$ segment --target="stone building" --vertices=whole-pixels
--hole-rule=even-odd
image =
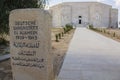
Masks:
[[[49,10],[53,17],[53,26],[55,27],[59,27],[63,26],[67,24],[72,24],[77,27],[85,27],[89,25],[93,25],[95,27],[103,27],[107,28],[110,27],[114,27],[114,28],[118,27],[118,9],[113,9],[111,5],[103,4],[105,3],[95,2],[63,2],[65,3],[61,3],[51,7],[50,8]]]

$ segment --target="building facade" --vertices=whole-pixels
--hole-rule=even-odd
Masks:
[[[57,5],[50,7],[50,9],[49,10],[53,17],[53,25],[54,27],[58,27],[65,26],[67,24],[72,24],[77,27],[85,27],[89,25],[93,25],[95,27],[104,27],[106,28],[111,27],[115,28],[118,27],[118,9],[113,9],[112,6],[102,3],[96,2],[63,2],[65,3],[61,3]]]

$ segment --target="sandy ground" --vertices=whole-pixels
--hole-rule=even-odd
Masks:
[[[120,42],[120,29],[112,29],[108,28],[110,29],[99,28],[97,29],[101,31],[98,33],[100,33],[105,36],[117,41]],[[115,36],[113,36],[114,34],[115,32]]]
[[[55,42],[55,40],[52,40],[52,52],[54,55],[54,71],[55,75],[59,75],[58,74],[63,62],[65,54],[66,54],[69,44],[74,32],[74,30],[73,30],[68,34],[63,35],[66,36],[59,41],[60,42]]]
[[[110,31],[109,37],[119,42],[120,42],[120,29],[106,29],[109,33]],[[115,32],[115,37],[112,36],[112,34],[114,34]]]
[[[52,68],[54,68],[54,72],[55,74],[53,75],[57,76],[57,74],[58,74],[60,69],[62,65],[62,63],[64,59],[65,54],[68,48],[70,41],[72,38],[74,31],[75,30],[70,31],[69,34],[65,34],[63,38],[58,41],[60,42],[55,42],[55,37],[54,36],[58,30],[58,32],[64,31],[60,29],[58,29],[56,30],[55,28],[53,32],[52,30],[52,52],[54,56],[54,60],[53,63],[54,67]],[[2,62],[0,62],[0,80],[12,80],[12,74],[10,62],[10,59]]]

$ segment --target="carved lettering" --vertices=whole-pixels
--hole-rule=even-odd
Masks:
[[[26,56],[36,56],[36,51],[26,51],[28,50],[24,51],[26,50],[20,50],[22,51],[18,52],[19,55]]]
[[[39,41],[37,42],[30,43],[32,42],[28,43],[30,42],[14,42],[13,45],[14,47],[19,48],[39,48],[40,46],[40,42]]]
[[[36,67],[40,69],[45,67],[44,66],[43,64],[33,63],[29,63],[17,62],[12,62],[12,65],[20,66],[27,67],[32,67],[36,68]]]
[[[14,32],[14,36],[16,40],[17,41],[13,42],[13,46],[17,48],[22,48],[20,49],[28,48],[32,48],[30,49],[35,48],[39,48],[40,46],[40,41],[36,41],[38,40],[38,27],[36,23],[36,21],[15,21],[15,25],[13,27]],[[33,67],[44,68],[43,61],[44,63],[44,59],[40,59],[36,57],[36,54],[37,52],[33,50],[22,50],[20,51],[16,54],[20,56],[18,57],[13,56],[12,58],[13,62],[12,64],[18,66]],[[30,41],[28,42],[22,41],[23,40],[30,40]],[[37,40],[33,42],[33,41],[31,42],[31,40],[33,40]],[[19,41],[20,39],[21,41]]]
[[[38,62],[36,63],[44,62],[44,59],[32,58],[28,58],[24,57],[26,58],[22,57],[12,57],[12,59],[18,61],[31,62]]]
[[[15,21],[15,25],[36,25],[36,21]]]

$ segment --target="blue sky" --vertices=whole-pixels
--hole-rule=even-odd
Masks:
[[[95,3],[95,1],[100,2],[114,6],[112,7],[114,8],[118,8],[119,10],[119,22],[120,20],[120,0],[50,0],[49,2],[50,6],[63,2],[84,2],[88,1],[86,2],[90,1],[94,1]]]

